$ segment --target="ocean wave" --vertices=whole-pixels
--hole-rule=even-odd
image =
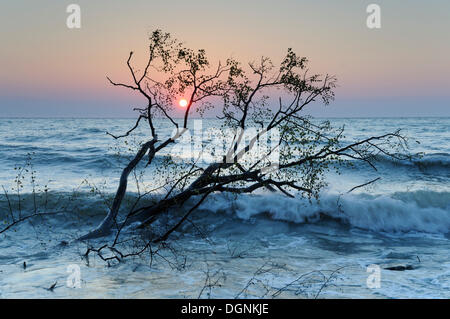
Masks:
[[[399,160],[383,155],[377,156],[376,161],[383,164],[387,165],[398,166],[412,167],[416,167],[420,169],[450,169],[450,154],[446,153],[429,153],[421,156],[416,156],[409,160]]]
[[[440,192],[425,190],[419,190],[410,192],[396,192],[389,195],[373,195],[365,193],[343,195],[328,193],[323,193],[319,200],[311,200],[300,198],[289,198],[283,195],[270,193],[248,194],[233,194],[219,193],[211,194],[201,206],[201,210],[208,213],[203,215],[208,217],[207,223],[214,224],[219,221],[223,222],[223,214],[245,221],[261,218],[298,224],[317,223],[328,220],[333,220],[344,225],[375,232],[396,233],[418,232],[446,234],[450,233],[450,192]],[[76,211],[82,211],[90,215],[102,216],[107,210],[107,206],[101,203],[104,199],[85,192],[80,192],[76,194],[56,192],[48,195],[53,206],[68,207],[76,207]],[[25,211],[33,209],[33,194],[22,194],[22,207]],[[8,208],[6,198],[0,193],[0,209],[6,212]],[[126,202],[134,202],[135,193],[128,193]],[[112,199],[113,193],[105,195]],[[74,206],[67,205],[70,201]],[[196,202],[192,199],[191,204]]]
[[[104,153],[102,150],[92,147],[85,147],[87,148],[77,151],[58,151],[46,150],[45,152],[41,152],[31,149],[27,150],[27,152],[7,153],[6,154],[0,151],[0,161],[5,164],[11,167],[25,165],[27,161],[27,154],[33,152],[31,156],[31,163],[34,165],[38,165],[41,167],[64,167],[68,169],[73,168],[78,169],[80,168],[88,170],[100,170],[125,167],[125,166],[132,158],[132,154],[123,153],[119,155],[111,152]],[[164,155],[156,155],[153,162],[157,163],[163,159]],[[146,165],[143,162],[141,166]],[[98,154],[102,152],[102,156]],[[69,167],[68,164],[73,165]]]
[[[395,193],[389,196],[378,196],[366,194],[348,195],[340,196],[336,194],[324,194],[319,201],[311,201],[299,199],[294,199],[272,194],[260,195],[249,195],[239,196],[232,201],[226,196],[216,196],[208,201],[206,208],[212,211],[231,211],[239,218],[246,220],[262,215],[268,216],[272,219],[296,223],[316,223],[325,218],[333,219],[351,226],[378,232],[407,232],[414,231],[430,233],[450,233],[450,192],[417,191],[415,192]]]
[[[103,129],[98,128],[94,127],[86,127],[81,129],[81,132],[86,133],[101,133],[105,134],[107,132]]]

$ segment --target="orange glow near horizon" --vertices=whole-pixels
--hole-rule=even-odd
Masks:
[[[184,108],[185,107],[188,105],[188,101],[186,99],[182,99],[179,101],[179,105]]]

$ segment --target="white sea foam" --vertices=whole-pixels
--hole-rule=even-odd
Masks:
[[[391,196],[377,196],[365,194],[348,195],[328,194],[323,194],[319,201],[314,200],[310,202],[306,199],[288,198],[282,195],[267,194],[249,195],[242,195],[233,200],[228,195],[216,195],[203,206],[213,211],[222,210],[232,210],[240,219],[248,219],[266,213],[273,219],[296,223],[317,222],[326,217],[335,219],[352,226],[379,232],[404,232],[415,231],[433,233],[450,233],[450,193],[445,192],[417,191],[406,193],[396,193]]]
[[[319,269],[333,270],[345,265],[343,281],[325,288],[321,295],[329,297],[450,297],[448,281],[450,265],[448,261],[450,214],[450,130],[450,118],[418,118],[414,119],[331,119],[335,126],[346,124],[346,138],[348,142],[372,135],[379,135],[402,127],[412,140],[412,153],[424,152],[424,156],[411,161],[395,162],[380,158],[379,172],[370,172],[366,166],[357,166],[353,169],[344,169],[342,176],[329,175],[330,187],[322,195],[319,202],[264,193],[234,196],[213,193],[203,206],[208,212],[192,214],[196,227],[178,238],[177,244],[186,255],[191,268],[185,272],[175,272],[164,263],[151,267],[137,266],[132,262],[122,263],[117,267],[107,268],[104,263],[93,261],[87,266],[80,257],[86,250],[85,244],[60,245],[61,241],[70,241],[96,226],[107,210],[101,197],[79,191],[74,198],[72,192],[85,177],[101,186],[104,179],[109,183],[104,188],[106,196],[113,196],[121,169],[130,154],[123,148],[122,156],[115,156],[115,141],[104,132],[119,134],[127,131],[135,122],[130,119],[0,119],[0,182],[9,192],[12,203],[17,199],[11,189],[14,185],[15,165],[22,165],[28,153],[33,152],[34,166],[41,189],[48,182],[50,189],[48,207],[63,207],[71,213],[23,223],[0,236],[0,258],[1,262],[0,297],[105,297],[196,297],[204,284],[205,260],[213,271],[224,268],[227,272],[226,286],[213,290],[213,297],[232,298],[268,259],[288,265],[296,274],[276,274],[274,283],[290,282],[302,274]],[[414,265],[414,269],[401,272],[382,270],[382,285],[378,291],[366,288],[367,265],[397,263]],[[80,264],[84,289],[73,289],[60,285],[52,292],[45,290],[56,281],[64,282],[67,275],[66,266],[74,263]],[[358,184],[379,176],[383,178],[369,189],[364,188],[340,197],[330,190],[345,191]],[[32,194],[22,194],[22,210],[31,212],[34,208]],[[7,200],[2,192],[0,199],[1,222],[7,217],[9,210]],[[238,247],[252,258],[230,258],[230,248]],[[130,140],[148,138],[148,128],[144,126]],[[205,229],[211,240],[206,241],[196,233]],[[215,126],[214,120],[205,120],[204,128]],[[25,271],[22,266],[25,260],[28,266]],[[166,123],[168,133],[171,123]],[[224,218],[224,212],[232,218]],[[133,191],[132,182],[128,191]]]

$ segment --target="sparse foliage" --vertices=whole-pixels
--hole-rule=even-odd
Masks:
[[[149,127],[149,139],[142,142],[134,157],[123,170],[118,189],[109,213],[99,227],[80,239],[86,239],[103,236],[109,233],[113,227],[121,225],[132,220],[140,223],[138,228],[148,228],[173,208],[189,205],[185,213],[160,235],[155,227],[150,229],[153,243],[164,241],[185,222],[210,194],[216,192],[251,193],[263,187],[273,192],[279,191],[290,197],[299,196],[318,197],[321,189],[325,186],[324,173],[330,169],[336,169],[344,159],[363,161],[375,170],[375,157],[380,154],[398,158],[399,150],[406,147],[406,141],[398,131],[349,143],[342,143],[344,128],[333,128],[329,122],[318,123],[303,114],[304,109],[316,101],[326,105],[334,100],[335,76],[312,74],[308,68],[308,60],[289,49],[278,67],[267,56],[245,66],[233,58],[213,67],[204,50],[191,50],[167,34],[157,30],[151,33],[147,63],[141,72],[132,67],[132,51],[126,62],[130,72],[132,83],[119,83],[108,78],[111,84],[139,92],[148,101],[145,107],[134,109],[140,113],[135,125],[121,136],[108,133],[116,139],[126,137],[145,120]],[[194,109],[203,114],[206,110],[214,109],[223,126],[233,129],[234,135],[222,159],[202,166],[195,161],[175,164],[167,162],[163,169],[175,172],[164,186],[166,193],[150,205],[134,205],[134,209],[126,213],[123,221],[116,221],[127,188],[128,176],[145,157],[146,166],[151,165],[156,155],[179,139],[189,128],[189,120]],[[278,129],[280,140],[260,158],[252,158],[252,150],[262,135]],[[174,135],[167,139],[160,140],[161,132],[158,120],[162,117],[167,119],[176,130]],[[180,96],[189,96],[188,102],[181,119],[175,117],[173,107]],[[267,159],[274,148],[280,153],[279,163],[275,165]],[[243,137],[246,129],[257,126],[259,130],[248,140]]]

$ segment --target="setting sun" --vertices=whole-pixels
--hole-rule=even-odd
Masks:
[[[188,104],[187,100],[186,99],[182,99],[179,101],[179,105],[182,107],[186,107]]]

